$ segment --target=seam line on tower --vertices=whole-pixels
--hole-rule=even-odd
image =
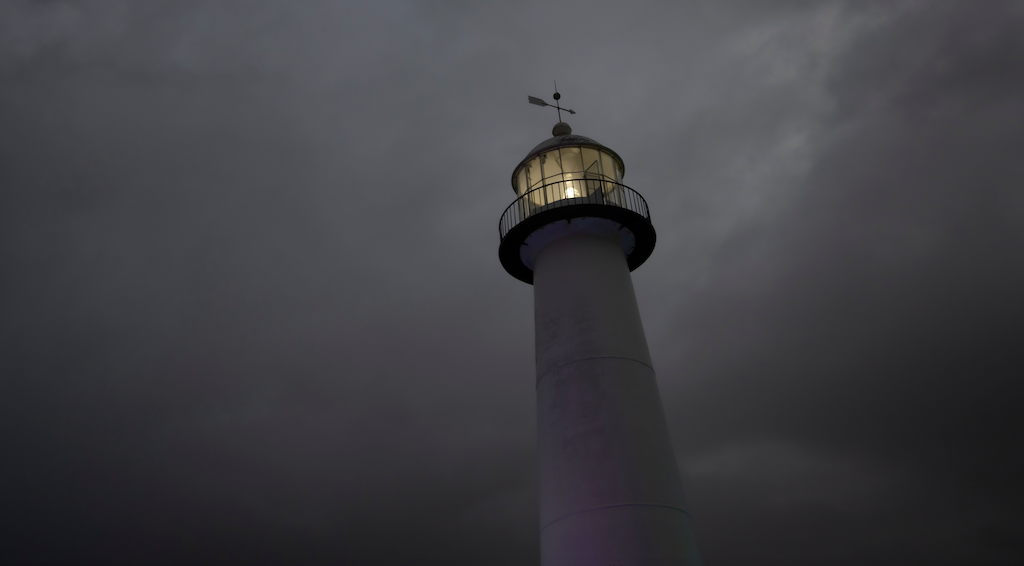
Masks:
[[[571,364],[587,361],[601,359],[619,359],[636,362],[654,371],[654,369],[651,365],[637,359],[621,356],[595,356],[571,361],[560,364],[551,368],[542,375],[537,378],[536,384],[539,385],[542,379],[552,372],[558,369]]]
[[[543,526],[540,530],[541,533],[548,527],[557,522],[569,517],[580,514],[595,511],[614,508],[636,506],[659,507],[665,508],[681,512],[692,520],[692,516],[686,510],[673,506],[663,504],[638,502],[636,503],[629,503],[610,505],[586,509],[567,514],[554,520]]]

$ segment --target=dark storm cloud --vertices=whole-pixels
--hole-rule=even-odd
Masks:
[[[507,178],[519,158],[546,136],[554,117],[524,103],[524,94],[545,96],[554,77],[575,109],[574,129],[610,145],[626,159],[627,181],[651,201],[660,249],[634,276],[706,559],[711,562],[777,559],[1021,557],[1020,464],[1012,376],[1020,374],[1021,199],[1021,14],[1013,4],[691,4],[672,8],[611,5],[371,4],[12,2],[0,9],[0,317],[6,524],[18,558],[301,559],[535,563],[536,557],[531,290],[504,274],[496,260],[496,220],[512,197]]]
[[[524,323],[513,336],[497,325],[477,333],[476,326],[500,316],[484,297],[467,297],[465,286],[445,273],[445,243],[435,234],[450,182],[430,196],[441,161],[421,149],[427,137],[392,119],[418,87],[395,82],[393,96],[369,96],[406,71],[388,66],[411,51],[408,33],[378,33],[404,21],[380,8],[332,15],[358,19],[376,30],[350,28],[338,49],[347,56],[316,60],[317,52],[268,7],[233,14],[203,5],[170,9],[26,4],[23,23],[56,30],[10,57],[5,102],[5,375],[11,376],[4,427],[17,444],[10,519],[21,556],[55,557],[251,558],[473,556],[498,535],[514,558],[517,544],[533,555],[532,441],[529,380],[521,382],[519,401],[490,387],[492,380],[529,374],[529,296],[521,298]],[[293,71],[304,57],[346,78],[338,83]],[[442,551],[468,531],[480,542]],[[489,338],[496,348],[474,347],[468,333]],[[312,15],[299,13],[296,25],[317,31]],[[476,218],[493,236],[493,213]],[[514,358],[501,350],[518,342],[523,355]],[[393,532],[404,532],[402,547],[389,544]]]
[[[778,512],[817,519],[814,544],[786,549],[784,525],[763,530],[757,540],[778,554],[799,557],[844,546],[846,556],[870,560],[881,555],[941,559],[1008,559],[1021,553],[1021,452],[1016,433],[1024,424],[1015,408],[1023,362],[1020,352],[1024,243],[1020,150],[1024,145],[1024,109],[1020,104],[1024,55],[1019,10],[975,12],[965,6],[943,5],[901,16],[853,41],[836,60],[826,83],[835,108],[814,138],[813,164],[784,211],[737,232],[716,259],[710,277],[695,287],[678,318],[689,365],[703,376],[683,402],[691,446],[710,455],[693,459],[693,485],[708,479],[708,492],[693,495],[721,525],[753,531]]]

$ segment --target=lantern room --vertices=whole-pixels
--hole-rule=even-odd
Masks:
[[[503,214],[499,228],[502,240],[499,255],[507,271],[521,281],[532,282],[532,258],[542,245],[557,235],[581,230],[608,234],[620,239],[631,270],[639,266],[653,252],[655,236],[646,202],[637,192],[622,184],[624,162],[615,152],[592,139],[573,134],[568,124],[560,121],[552,130],[553,137],[534,147],[514,170],[511,181],[518,198]]]

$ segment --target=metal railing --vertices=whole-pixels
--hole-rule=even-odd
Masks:
[[[531,216],[544,211],[556,208],[592,204],[620,207],[631,211],[640,215],[649,221],[650,217],[646,201],[639,193],[628,187],[619,183],[603,179],[578,179],[558,181],[539,187],[528,192],[511,204],[504,212],[499,223],[499,232],[502,240],[511,229]]]

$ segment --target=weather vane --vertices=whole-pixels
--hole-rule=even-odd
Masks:
[[[555,107],[558,112],[559,122],[562,122],[560,111],[565,110],[571,114],[576,114],[572,109],[564,109],[558,106],[557,101],[562,97],[557,91],[557,81],[554,86],[556,91],[553,96],[556,104],[549,104],[545,101],[539,98],[531,96],[528,96],[529,103],[544,107],[551,106]]]

